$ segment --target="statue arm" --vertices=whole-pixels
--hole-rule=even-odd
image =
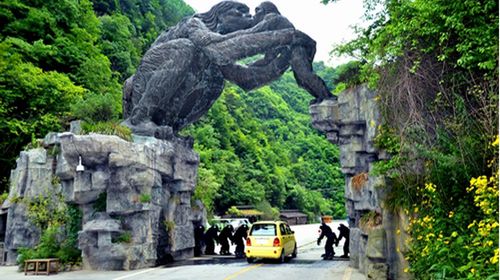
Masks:
[[[224,77],[224,78],[236,84],[243,89],[247,91],[254,89],[269,83],[277,79],[289,68],[290,64],[291,51],[288,48],[283,50],[278,54],[264,64],[265,59],[253,63],[248,66],[244,66],[236,64],[231,64],[220,67]]]
[[[195,43],[195,45],[203,47],[211,44],[215,44],[242,36],[268,31],[285,30],[294,30],[293,25],[284,17],[274,14],[270,14],[265,17],[265,19],[254,26],[250,28],[240,30],[223,35],[212,31],[206,27],[204,23],[199,18],[191,18],[186,22],[187,32],[189,34],[189,38]]]

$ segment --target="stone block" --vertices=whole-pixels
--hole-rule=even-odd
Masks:
[[[350,266],[355,268],[359,268],[360,267],[359,263],[361,258],[365,256],[362,256],[360,251],[361,235],[361,230],[358,228],[350,228]]]
[[[70,121],[70,132],[76,135],[78,135],[82,133],[81,122],[81,120]]]
[[[377,227],[379,228],[374,228],[369,232],[368,241],[366,249],[366,256],[372,259],[384,259],[387,257],[386,254],[386,234],[385,230],[381,227]]]
[[[43,141],[43,145],[46,147],[58,144],[60,143],[58,133],[56,132],[50,132],[44,137]]]
[[[387,265],[384,263],[375,263],[369,262],[366,267],[366,277],[367,279],[380,280],[384,280],[389,279],[388,276],[388,272],[387,274],[388,269]]]

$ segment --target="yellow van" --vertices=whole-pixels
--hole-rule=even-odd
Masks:
[[[281,263],[284,262],[286,257],[290,256],[294,259],[297,255],[297,246],[294,233],[286,222],[280,221],[261,221],[253,224],[249,230],[249,234],[246,240],[246,255],[248,263],[252,263],[256,258],[275,259],[279,260]]]

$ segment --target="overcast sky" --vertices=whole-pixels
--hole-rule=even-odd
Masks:
[[[271,0],[278,8],[283,16],[287,17],[295,27],[312,37],[317,43],[317,49],[315,61],[323,61],[333,67],[351,60],[347,58],[330,57],[329,53],[332,49],[334,44],[338,44],[354,38],[354,36],[351,26],[362,22],[363,9],[362,0],[340,0],[336,3],[325,5],[320,3],[320,0]],[[183,0],[198,12],[206,12],[215,4],[221,0]],[[254,8],[265,0],[239,0],[250,7],[251,14],[254,14]]]

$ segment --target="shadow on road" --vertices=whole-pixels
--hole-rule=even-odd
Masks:
[[[246,263],[246,258],[236,258],[233,256],[229,256],[212,255],[208,256],[195,257],[190,259],[180,261],[176,261],[160,266],[165,268],[181,266],[192,265],[215,264],[245,263]],[[299,264],[310,264],[321,261],[328,262],[348,262],[349,258],[334,257],[333,260],[311,259],[302,259],[298,258],[287,260],[286,263]],[[268,259],[257,259],[255,263],[270,263],[275,264],[278,262],[276,260]]]

